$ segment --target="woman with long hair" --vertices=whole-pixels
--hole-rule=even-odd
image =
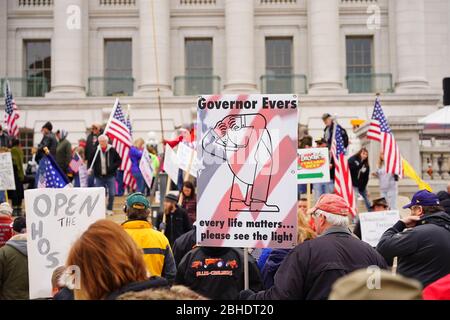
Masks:
[[[182,193],[182,206],[187,212],[189,218],[192,224],[196,221],[196,207],[197,203],[196,198],[195,188],[193,183],[189,181],[185,181],[183,184]]]
[[[363,199],[368,212],[370,210],[371,204],[368,196],[367,189],[367,185],[369,180],[370,172],[370,168],[368,160],[368,150],[363,147],[356,154],[349,158],[348,163],[351,174],[352,182],[355,194],[359,194]]]
[[[133,239],[124,231],[122,227],[113,221],[105,220],[100,220],[90,226],[73,245],[69,253],[66,264],[67,267],[74,266],[80,270],[80,286],[74,290],[74,295],[76,300],[114,300],[118,298],[123,294],[129,292],[137,292],[153,288],[165,287],[169,284],[165,279],[156,277],[149,278],[143,257],[142,252],[135,243]]]

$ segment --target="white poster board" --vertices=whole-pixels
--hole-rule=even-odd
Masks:
[[[11,154],[10,152],[3,152],[5,153],[0,153],[0,190],[14,190],[16,189],[14,177],[13,164]]]
[[[395,224],[400,218],[399,211],[395,210],[390,211],[368,212],[359,214],[360,223],[361,227],[362,240],[370,245],[375,248],[384,232]]]
[[[193,176],[193,177],[197,177],[197,173],[200,168],[201,163],[199,162],[196,150],[190,147],[185,143],[180,143],[178,146],[177,150],[177,154],[179,166],[182,170],[186,172],[189,170],[189,174]]]
[[[197,202],[197,241],[200,246],[261,248],[265,247],[280,248],[293,248],[297,242],[297,144],[298,102],[296,95],[256,95],[245,95],[201,96],[198,101],[197,136],[197,151],[201,166],[197,180],[198,189]]]
[[[51,297],[52,290],[51,283],[52,272],[58,267],[65,265],[68,253],[72,245],[90,225],[98,220],[105,218],[105,188],[65,188],[63,189],[37,189],[25,191],[25,198],[28,236],[27,240],[29,279],[29,287],[30,299]]]
[[[165,148],[164,161],[164,170],[168,175],[171,180],[176,184],[177,184],[178,179],[179,163],[177,155],[171,147],[167,144]]]
[[[307,149],[298,149],[297,153],[298,155],[298,169],[297,176],[298,184],[319,183],[325,183],[330,181],[330,171],[329,152],[328,148],[309,148]]]
[[[154,171],[153,164],[151,158],[149,154],[145,149],[144,151],[139,164],[139,168],[148,187],[149,188],[151,188],[153,179],[154,177]]]

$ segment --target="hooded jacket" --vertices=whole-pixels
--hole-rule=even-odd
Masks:
[[[200,247],[191,251],[182,259],[177,272],[176,283],[186,286],[199,294],[211,299],[220,300],[227,300],[238,299],[240,291],[244,289],[244,253],[242,249],[230,248],[220,248]],[[259,270],[253,257],[248,254],[249,262],[249,285],[251,290],[261,290],[262,286]]]
[[[167,238],[160,232],[153,229],[150,222],[142,220],[130,220],[123,223],[122,226],[127,233],[131,236],[136,243],[143,251],[144,259],[147,269],[152,276],[161,276],[165,278],[170,282],[174,281],[176,274],[176,268],[174,258]]]
[[[58,165],[65,174],[67,174],[69,170],[69,164],[72,158],[72,148],[71,144],[67,139],[67,131],[63,130],[61,130],[61,138],[57,146],[55,159]]]
[[[444,212],[439,212],[422,217],[415,228],[406,229],[406,225],[401,221],[398,221],[394,226],[385,231],[378,244],[377,249],[390,265],[394,257],[398,257],[398,266],[397,271],[404,276],[416,279],[422,283],[424,287],[450,273],[450,216]]]
[[[119,155],[115,149],[110,145],[108,145],[104,153],[106,158],[106,167],[107,171],[105,177],[111,177],[115,176],[116,172],[120,166],[122,161]],[[104,152],[100,150],[96,158],[93,166],[94,176],[99,177],[103,177],[101,170],[101,153]],[[90,161],[91,164],[95,155],[95,151]],[[97,147],[100,148],[100,146]]]
[[[29,300],[28,266],[27,245],[26,235],[21,234],[13,237],[8,241],[4,247],[0,248],[0,300]]]
[[[383,258],[369,245],[354,237],[347,228],[339,227],[332,227],[317,238],[304,242],[291,250],[279,268],[274,279],[274,286],[268,290],[245,296],[247,300],[326,300],[330,294],[332,286],[337,279],[356,270],[366,268],[370,266],[377,266],[383,269],[388,268]]]

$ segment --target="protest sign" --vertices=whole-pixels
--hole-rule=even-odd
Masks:
[[[181,142],[178,146],[177,153],[178,160],[180,169],[186,172],[189,170],[189,174],[193,176],[193,177],[197,177],[197,173],[200,168],[200,163],[198,160],[197,151],[186,144]]]
[[[386,230],[394,225],[400,218],[399,211],[393,210],[391,211],[386,211],[372,212],[360,213],[359,217],[360,221],[361,227],[362,240],[367,243],[371,245],[372,247],[376,247],[381,237]]]
[[[87,164],[82,164],[79,169],[78,176],[79,174],[80,186],[82,188],[87,188],[88,186],[88,169],[86,165]]]
[[[329,153],[328,148],[309,148],[307,149],[298,149],[297,153],[298,155],[298,167],[297,178],[299,184],[317,183],[321,183],[330,182]]]
[[[154,170],[152,161],[147,151],[145,149],[144,151],[139,164],[139,168],[148,187],[151,188],[154,175]]]
[[[225,95],[223,96],[203,96],[198,99],[197,152],[201,169],[198,174],[197,233],[198,245],[220,247],[254,247],[293,248],[297,241],[297,137],[298,107],[297,95],[251,95],[247,96]]]
[[[51,277],[54,270],[58,267],[64,265],[71,246],[91,224],[100,219],[105,219],[105,193],[104,188],[66,188],[64,189],[37,189],[25,191],[25,197],[28,237],[27,241],[29,280],[30,299],[50,297],[52,292]]]
[[[15,184],[13,166],[11,154],[10,152],[2,152],[4,153],[0,153],[0,190],[15,190],[16,188]]]
[[[168,175],[172,181],[176,184],[178,180],[179,163],[178,158],[176,154],[172,148],[168,145],[167,144],[165,148],[164,161],[164,170]]]

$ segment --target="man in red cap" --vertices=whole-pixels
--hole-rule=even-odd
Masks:
[[[345,275],[359,269],[364,269],[370,266],[377,266],[383,269],[388,268],[385,260],[371,247],[354,236],[348,228],[348,219],[351,209],[342,197],[332,194],[326,194],[321,196],[316,204],[310,211],[315,221],[316,231],[319,237],[302,243],[292,250],[275,275],[274,286],[268,290],[255,293],[246,290],[241,293],[241,298],[252,300],[291,300],[295,299],[304,300],[322,300],[327,299],[331,291],[332,286],[336,280]]]

